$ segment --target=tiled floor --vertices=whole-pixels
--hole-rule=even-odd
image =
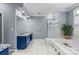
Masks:
[[[55,55],[55,53],[53,49],[50,45],[47,45],[44,39],[33,39],[31,43],[29,45],[27,49],[20,51],[16,51],[11,55]]]

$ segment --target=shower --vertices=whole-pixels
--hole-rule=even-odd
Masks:
[[[60,19],[59,21],[56,17],[55,19],[55,15],[52,19],[52,17],[47,20],[47,37],[50,38],[59,38],[60,36]]]

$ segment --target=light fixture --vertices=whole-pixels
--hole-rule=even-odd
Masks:
[[[54,17],[54,16],[50,14],[50,15],[47,16],[47,19],[53,19]]]
[[[24,15],[23,17],[26,22],[27,20],[27,19]]]
[[[27,19],[30,19],[30,16],[26,16]]]
[[[79,14],[79,10],[76,10],[76,14]]]
[[[22,15],[20,11],[18,10],[16,10],[16,14],[17,16],[21,16]]]
[[[60,20],[57,20],[53,21],[53,23],[58,23],[59,21]]]
[[[24,10],[21,10],[22,13],[25,13]]]

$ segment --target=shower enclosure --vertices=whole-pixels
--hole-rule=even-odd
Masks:
[[[60,20],[58,19],[57,18],[55,15],[51,15],[53,16],[51,17],[47,20],[47,33],[48,31],[47,36],[49,38],[59,38],[60,36],[60,30],[61,32],[60,27]]]

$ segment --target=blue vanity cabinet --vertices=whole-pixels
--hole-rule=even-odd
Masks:
[[[18,50],[23,49],[25,49],[27,45],[26,42],[27,44],[26,40],[26,36],[17,36],[17,48]]]
[[[30,42],[30,35],[26,36],[17,36],[17,49],[20,50],[27,48]]]
[[[8,47],[6,48],[1,51],[0,50],[0,55],[9,55],[9,48]]]

